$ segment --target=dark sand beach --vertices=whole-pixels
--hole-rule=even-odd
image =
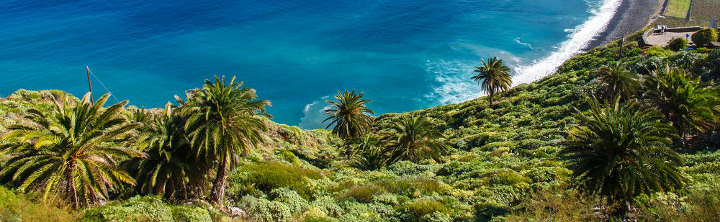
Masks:
[[[599,46],[636,32],[645,27],[656,13],[658,13],[662,0],[623,0],[622,4],[604,31],[597,35],[595,39],[589,44],[586,50]]]

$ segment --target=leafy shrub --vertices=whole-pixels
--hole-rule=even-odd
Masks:
[[[704,64],[704,65],[708,71],[708,75],[713,79],[717,79],[720,78],[720,49],[717,49],[709,53]]]
[[[178,206],[173,206],[171,208],[174,221],[187,222],[200,222],[205,221],[209,222],[213,221],[211,216],[208,210],[194,206],[186,206],[180,205]]]
[[[575,191],[560,191],[554,190],[535,194],[519,205],[518,208],[505,218],[508,221],[543,221],[552,218],[552,221],[569,222],[580,221],[599,221],[598,215],[593,210],[593,202],[582,197]]]
[[[697,45],[703,47],[707,47],[712,46],[711,42],[719,40],[718,39],[718,35],[716,31],[712,28],[708,28],[698,31],[691,36],[692,41]]]
[[[502,171],[504,172],[499,172],[493,175],[492,178],[492,183],[510,185],[516,188],[527,188],[532,180],[529,178],[521,175],[513,171]]]
[[[275,189],[271,191],[270,195],[273,201],[281,202],[287,205],[290,210],[293,214],[299,213],[304,211],[309,205],[308,201],[304,199],[298,194],[294,191],[287,188],[278,188],[280,189]]]
[[[325,217],[307,217],[302,221],[305,222],[333,222],[337,221],[336,219]]]
[[[86,209],[83,214],[85,220],[102,221],[174,221],[173,215],[171,207],[164,203],[159,196],[136,196],[124,201],[114,203],[99,207]]]
[[[337,204],[333,198],[326,196],[322,196],[324,197],[320,197],[314,201],[310,204],[312,208],[316,208],[320,210],[326,215],[333,217],[337,217],[345,213],[345,211],[342,207]]]
[[[642,196],[636,200],[641,213],[642,218],[648,221],[720,221],[720,186],[717,181],[713,181],[707,186],[698,186],[689,188],[686,196],[679,196],[675,193],[659,194],[652,196]]]
[[[364,185],[351,187],[352,188],[348,189],[344,195],[345,198],[351,197],[357,201],[363,203],[369,203],[373,201],[375,196],[384,192],[386,191],[382,188],[372,184],[368,185]]]
[[[77,217],[73,211],[55,206],[49,203],[39,202],[32,201],[28,196],[21,194],[17,194],[7,188],[0,186],[0,221],[74,221]]]
[[[509,213],[509,209],[506,207],[498,204],[492,203],[482,203],[475,205],[475,214],[476,220],[481,221],[489,221],[495,217]]]
[[[447,213],[447,207],[440,202],[427,198],[423,198],[410,201],[398,206],[396,210],[402,213],[401,218],[406,221],[423,221],[429,219],[424,216],[429,215],[436,213]]]
[[[290,189],[296,192],[305,199],[309,199],[312,189],[306,181],[309,179],[319,179],[323,177],[318,171],[303,168],[278,162],[267,162],[253,165],[247,165],[234,172],[230,179],[230,187],[228,190],[229,195],[237,197],[249,193],[257,193],[253,190],[258,190],[268,195],[272,190],[285,187]]]
[[[248,195],[243,197],[240,201],[239,207],[245,210],[248,214],[253,220],[265,222],[282,221],[291,221],[293,217],[290,208],[286,205],[282,203],[259,198],[254,197]]]
[[[687,39],[683,38],[676,38],[674,39],[673,39],[668,43],[667,48],[674,51],[678,51],[687,48],[688,44],[689,43]]]
[[[671,50],[656,46],[651,46],[653,47],[650,47],[645,50],[645,54],[652,56],[665,57],[667,57],[675,53]]]

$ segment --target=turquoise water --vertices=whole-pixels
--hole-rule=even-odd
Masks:
[[[368,98],[374,100],[369,106],[379,113],[400,112],[467,100],[481,95],[476,85],[469,79],[480,58],[499,55],[515,70],[515,82],[529,82],[548,74],[563,60],[580,50],[601,30],[610,18],[619,0],[435,0],[281,1],[216,1],[212,2],[179,0],[162,3],[151,1],[68,1],[5,0],[0,3],[0,95],[5,96],[20,88],[31,89],[62,89],[79,96],[86,92],[85,65],[89,66],[98,78],[92,81],[96,94],[107,92],[106,87],[120,100],[129,100],[133,106],[160,107],[188,89],[201,86],[204,79],[217,75],[236,75],[249,86],[257,89],[261,98],[270,100],[275,121],[310,128],[322,127],[324,101],[338,90],[353,89],[365,92]]]

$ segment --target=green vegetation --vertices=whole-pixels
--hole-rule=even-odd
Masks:
[[[694,33],[691,38],[694,43],[699,46],[704,47],[710,47],[712,46],[712,42],[718,41],[718,35],[715,29],[710,28],[706,28],[701,30]]]
[[[326,102],[331,105],[330,109],[325,110],[325,113],[330,116],[322,122],[330,121],[327,128],[333,126],[332,133],[345,141],[346,144],[349,144],[350,140],[357,139],[371,129],[373,118],[369,115],[374,114],[372,110],[366,108],[366,104],[372,101],[363,99],[365,93],[357,93],[354,91],[346,91],[342,93],[339,90],[335,97],[336,101],[327,100]],[[348,156],[352,155],[352,150],[350,150],[348,145],[346,152]]]
[[[510,68],[504,65],[501,59],[495,57],[487,59],[487,63],[483,58],[482,62],[482,66],[476,67],[475,72],[478,74],[470,78],[481,84],[482,90],[486,92],[489,96],[490,106],[494,105],[493,100],[494,95],[500,92],[503,92],[508,90],[512,84],[512,78],[510,72]]]
[[[688,11],[690,7],[691,0],[670,0],[667,6],[666,10],[665,15],[684,19],[687,15]]]
[[[617,63],[606,65],[599,68],[595,73],[603,84],[603,85],[599,90],[606,98],[611,100],[616,97],[621,98],[632,98],[636,93],[639,88],[639,83],[636,74],[627,69],[623,64]]]
[[[688,47],[689,42],[687,39],[683,38],[673,38],[668,44],[667,48],[674,51],[679,51],[684,49]]]
[[[440,139],[442,135],[436,131],[429,121],[423,117],[412,115],[408,115],[400,118],[390,129],[394,131],[391,137],[389,147],[392,151],[392,157],[394,161],[405,160],[416,162],[426,159],[432,159],[436,161],[441,161],[440,159],[447,149]]]
[[[34,200],[31,196],[16,193],[4,187],[0,186],[0,221],[56,221],[60,222],[76,220],[78,217],[75,213],[63,207],[59,207],[52,203],[47,203]]]
[[[595,100],[589,100],[590,108],[588,114],[579,113],[577,117],[581,123],[570,132],[566,148],[561,152],[568,155],[574,175],[578,180],[582,189],[594,194],[598,194],[609,199],[611,203],[621,204],[621,216],[631,210],[631,203],[634,197],[643,194],[650,194],[660,191],[672,191],[683,186],[684,179],[680,174],[677,167],[680,161],[679,155],[670,148],[672,131],[671,126],[663,121],[660,114],[656,110],[642,108],[635,100],[620,104],[619,98],[612,103],[601,104]]]
[[[224,196],[228,171],[236,165],[238,156],[244,156],[255,146],[262,141],[261,132],[266,130],[265,123],[257,116],[264,115],[265,106],[271,104],[267,101],[257,99],[255,90],[242,87],[242,82],[235,82],[235,76],[227,84],[224,77],[220,78],[216,77],[214,82],[206,80],[202,89],[187,94],[187,101],[177,100],[181,105],[182,115],[188,116],[184,127],[191,138],[189,142],[196,150],[197,156],[205,156],[206,160],[217,165],[210,198],[223,209],[224,205]]]
[[[685,70],[667,66],[651,73],[645,82],[647,91],[643,96],[659,109],[675,127],[682,142],[708,130],[716,124],[720,115],[718,108],[720,105],[720,89],[716,86],[704,86],[699,77],[694,77]]]
[[[124,158],[142,156],[142,152],[122,146],[122,137],[135,127],[137,123],[128,123],[119,115],[128,101],[102,108],[109,96],[104,96],[94,103],[90,99],[90,94],[86,94],[82,100],[74,103],[67,95],[62,102],[56,102],[54,108],[49,112],[45,113],[35,109],[27,110],[27,120],[7,127],[9,131],[1,137],[7,142],[2,147],[12,154],[0,172],[0,177],[6,178],[21,191],[30,190],[38,190],[43,192],[43,199],[58,196],[63,199],[70,200],[76,208],[95,204],[103,200],[107,200],[110,192],[119,190],[123,184],[135,185],[134,179],[114,164],[114,158]]]
[[[677,52],[657,47],[639,48],[637,34],[621,47],[614,43],[593,49],[566,61],[557,73],[539,81],[504,90],[503,84],[492,87],[505,95],[437,107],[405,113],[391,113],[373,117],[363,93],[340,92],[327,113],[333,130],[307,130],[271,122],[263,111],[268,102],[257,99],[254,91],[233,80],[216,78],[162,109],[124,108],[124,103],[102,108],[106,96],[93,105],[87,98],[80,100],[59,91],[19,91],[0,101],[0,134],[4,137],[0,159],[0,181],[7,189],[0,187],[0,219],[30,218],[34,220],[187,221],[543,221],[630,220],[653,221],[684,220],[717,222],[720,197],[719,105],[720,51],[704,49]],[[99,165],[86,171],[47,170],[41,167],[57,162]],[[54,148],[88,151],[82,158],[57,159]],[[479,70],[504,70],[500,62],[487,60]],[[77,181],[78,198],[71,198],[66,181]],[[66,138],[72,138],[87,146],[58,146]],[[69,175],[71,179],[55,184],[47,182]],[[61,127],[61,122],[93,127]],[[57,133],[70,128],[79,134]],[[41,198],[44,192],[61,198]],[[27,179],[39,182],[24,187]],[[76,121],[62,121],[71,115]],[[54,134],[53,139],[37,139]],[[63,207],[79,203],[78,208]],[[128,181],[116,179],[120,175]]]

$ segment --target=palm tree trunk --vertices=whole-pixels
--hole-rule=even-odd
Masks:
[[[490,91],[489,96],[489,102],[491,107],[495,106],[494,105],[494,101],[493,99],[494,95],[494,92]]]
[[[72,194],[71,195],[73,203],[75,209],[79,209],[79,202],[76,188],[75,187],[75,182],[72,176],[72,172],[74,171],[74,165],[70,165],[67,170],[68,171],[66,175],[67,184],[67,188],[68,194]]]
[[[225,190],[225,183],[228,176],[227,170],[227,164],[228,158],[224,157],[220,162],[217,171],[215,180],[212,188],[210,197],[212,201],[213,201],[218,205],[221,210],[225,208],[223,203]]]

